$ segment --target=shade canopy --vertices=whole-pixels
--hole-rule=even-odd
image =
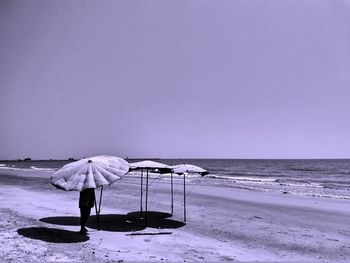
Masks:
[[[169,166],[165,164],[153,161],[147,160],[138,162],[131,163],[129,164],[131,170],[137,170],[146,169],[153,170],[157,170],[161,172],[167,171],[170,172],[172,168],[172,166]]]
[[[109,185],[122,178],[129,170],[129,165],[124,159],[112,156],[102,155],[100,156],[86,158],[65,165],[54,173],[51,178],[51,184],[60,189],[68,191],[74,190],[81,191],[88,188],[97,188],[105,185]]]
[[[203,176],[208,174],[210,173],[206,170],[198,166],[193,165],[189,164],[181,164],[173,166],[173,173],[179,174],[190,173],[197,173]]]

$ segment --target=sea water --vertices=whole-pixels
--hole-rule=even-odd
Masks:
[[[350,161],[349,159],[291,160],[252,160],[246,159],[242,160],[236,159],[157,159],[156,162],[162,162],[170,165],[175,164],[187,163],[197,165],[209,171],[209,175],[202,177],[198,175],[187,175],[188,182],[193,184],[200,183],[237,188],[247,189],[255,191],[276,192],[283,194],[292,194],[330,198],[350,199]],[[69,161],[23,161],[21,162],[0,162],[0,169],[11,169],[40,170],[48,172],[53,171],[61,167]],[[128,159],[129,162],[140,161]],[[165,175],[163,179],[167,179]]]
[[[202,167],[211,172],[207,177],[212,179],[205,179],[207,183],[247,189],[259,191],[276,192],[284,194],[293,194],[324,197],[331,198],[350,199],[350,159],[327,159],[315,160],[317,159],[301,160],[257,160],[219,159],[207,159],[205,160],[182,160]]]

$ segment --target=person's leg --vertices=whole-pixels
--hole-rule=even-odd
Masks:
[[[85,222],[85,217],[84,208],[82,207],[80,207],[80,222],[81,230],[83,229],[85,225],[84,220]]]
[[[80,212],[81,216],[80,219],[81,231],[87,231],[85,227],[89,217],[90,216],[91,208],[87,207],[82,207],[81,209],[80,207]]]

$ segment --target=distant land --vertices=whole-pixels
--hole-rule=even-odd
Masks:
[[[177,157],[171,158],[152,158],[130,157],[125,157],[122,159],[129,160],[350,160],[350,157],[346,158],[175,158]],[[33,162],[62,161],[75,161],[83,159],[89,157],[76,158],[72,158],[72,157],[65,159],[33,159],[29,157],[27,157],[22,159],[0,160],[0,162]]]

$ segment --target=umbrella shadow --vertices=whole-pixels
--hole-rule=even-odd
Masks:
[[[168,218],[172,217],[172,214],[168,213],[153,211],[142,212],[140,211],[134,211],[136,212],[131,212],[127,214],[128,218],[133,221],[137,221],[140,225],[144,225],[145,227],[145,222],[144,218],[147,217],[147,227],[161,229],[174,229],[179,228],[185,225],[185,223],[180,221],[174,220]]]
[[[39,240],[52,243],[73,243],[84,242],[90,239],[87,235],[82,235],[78,232],[71,231],[53,228],[39,227],[30,227],[28,228],[21,228],[17,230],[18,234],[28,238]]]
[[[70,226],[80,226],[80,219],[79,217],[67,216],[60,216],[58,217],[48,217],[39,219],[39,221],[46,223],[59,225]]]
[[[144,210],[143,212],[139,211],[133,211],[135,212],[130,212],[126,215],[128,218],[133,220],[142,218],[143,217],[147,214],[148,219],[149,218],[155,219],[158,220],[172,217],[172,214],[163,212],[153,211],[147,211],[147,213]]]
[[[104,214],[99,217],[100,226],[100,230],[118,232],[122,232],[135,231],[144,229],[144,226],[140,224],[136,221],[129,220],[126,215],[118,214]],[[39,221],[51,224],[69,226],[80,226],[80,217],[64,216],[59,216],[57,217],[48,217],[39,219]],[[89,217],[86,227],[94,229],[98,229],[97,218],[95,214]]]
[[[145,228],[144,225],[139,224],[139,221],[129,220],[126,215],[114,214],[102,214],[104,215],[100,215],[99,219],[100,225],[100,230],[116,232],[126,232],[142,230]],[[98,229],[97,218],[96,214],[92,216],[91,215],[87,224],[87,227],[94,229]]]
[[[160,229],[174,229],[182,227],[186,224],[185,223],[180,221],[168,219],[164,219],[160,220],[148,220],[147,223],[147,227],[155,228]]]
[[[143,230],[147,227],[161,229],[169,229],[173,228],[173,229],[181,227],[185,225],[185,223],[179,221],[167,219],[173,215],[167,213],[151,211],[147,212],[147,225],[145,224],[145,220],[141,216],[140,210],[139,211],[131,212],[125,215],[123,214],[106,214],[100,215],[99,219],[100,225],[100,230],[115,232],[127,232]],[[80,217],[64,216],[59,216],[57,217],[51,217],[41,218],[40,221],[42,222],[59,225],[80,226]],[[87,227],[94,229],[98,229],[97,219],[97,215],[91,215],[87,223]],[[142,215],[145,216],[145,213]]]

